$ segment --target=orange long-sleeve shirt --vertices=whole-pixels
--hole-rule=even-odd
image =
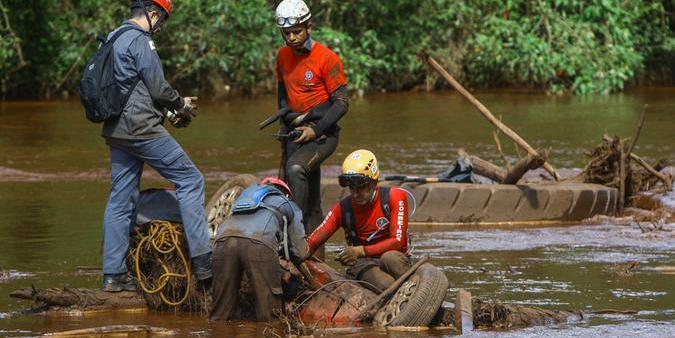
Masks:
[[[390,217],[386,220],[380,205],[380,190],[378,189],[375,199],[370,204],[362,206],[352,202],[351,206],[354,213],[356,235],[359,245],[363,245],[366,257],[378,257],[387,251],[394,250],[407,253],[408,247],[408,206],[406,193],[400,188],[392,187],[390,191],[390,199],[389,204],[391,212]],[[343,225],[341,205],[337,203],[327,215],[322,223],[308,238],[310,253],[314,252],[317,248],[326,242],[334,232]],[[378,222],[385,225],[378,232]],[[372,233],[376,233],[369,242],[368,240]]]

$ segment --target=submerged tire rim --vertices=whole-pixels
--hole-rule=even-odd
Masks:
[[[214,240],[219,227],[225,219],[231,215],[232,209],[237,197],[242,192],[243,188],[239,186],[234,186],[222,193],[218,198],[213,208],[209,212],[207,221],[208,225],[211,230],[211,238]]]
[[[389,326],[394,320],[405,308],[410,298],[414,293],[417,287],[419,280],[419,275],[414,275],[401,285],[401,286],[383,308],[379,310],[375,316],[375,323],[380,326]]]

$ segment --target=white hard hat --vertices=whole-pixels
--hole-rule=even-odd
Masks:
[[[305,22],[311,18],[311,14],[309,8],[305,2],[301,0],[284,0],[276,7],[276,22],[278,27],[283,28],[291,27]]]

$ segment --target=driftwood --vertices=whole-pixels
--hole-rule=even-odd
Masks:
[[[458,82],[439,64],[431,57],[422,52],[421,52],[419,56],[435,70],[450,84],[461,94],[475,106],[487,120],[512,140],[520,147],[527,151],[530,155],[535,156],[539,155],[536,150],[532,147],[521,137],[514,131],[499,120],[478,100]],[[543,167],[545,168],[547,172],[553,176],[557,182],[561,179],[553,167],[548,163],[544,163]]]
[[[174,335],[177,333],[168,329],[143,325],[110,325],[112,326],[107,326],[58,332],[44,335],[46,337],[85,337],[114,335],[119,336],[125,334],[128,336],[138,337],[143,336],[168,335]]]
[[[85,289],[42,289],[26,288],[10,293],[11,297],[36,301],[42,305],[41,310],[64,311],[75,309],[86,311],[134,309],[147,309],[145,299],[139,294],[134,292],[126,292],[110,293],[99,290]],[[582,313],[577,311],[569,311],[549,310],[512,304],[488,303],[465,297],[459,302],[464,314],[470,314],[465,304],[471,304],[470,311],[473,315],[472,323],[474,328],[485,329],[493,329],[512,328],[563,323],[584,318]],[[165,333],[162,329],[148,331],[144,326],[129,326],[123,325],[62,332],[53,335],[79,335],[121,332],[136,332]],[[455,327],[455,309],[447,306],[443,306],[432,323],[433,326]],[[675,268],[666,266],[665,273],[669,273]],[[466,330],[472,325],[465,323],[461,326]],[[240,318],[251,318],[254,313],[250,313],[248,317]]]
[[[469,159],[472,165],[473,172],[477,174],[488,178],[496,182],[503,184],[516,184],[527,171],[536,169],[542,166],[545,162],[545,157],[541,155],[530,155],[520,160],[514,165],[505,170],[490,162],[482,159],[474,155],[468,155],[465,151],[461,150],[458,152],[460,157],[469,156]]]
[[[100,290],[80,288],[60,288],[39,289],[31,287],[18,290],[11,292],[10,297],[34,301],[40,305],[44,305],[48,308],[75,308],[83,310],[97,310],[130,309],[147,308],[147,305],[143,297],[138,292],[123,292],[111,293]]]
[[[631,152],[630,157],[632,159],[646,170],[647,172],[663,182],[664,186],[668,191],[672,190],[672,180],[667,176],[661,173],[654,167],[648,164],[645,160],[641,158],[637,155]]]
[[[473,304],[474,321],[473,321],[475,328],[484,329],[519,328],[540,325],[547,325],[565,323],[571,320],[578,320],[583,319],[583,313],[576,311],[548,310],[536,307],[528,307],[512,304],[490,303],[485,303],[477,299]]]
[[[471,302],[471,311],[473,316],[472,323],[463,327],[466,328],[471,325],[476,329],[492,329],[521,328],[530,326],[560,324],[583,319],[583,312],[574,310],[549,310],[536,307],[529,307],[513,304],[506,304],[495,302],[484,302],[474,298]],[[450,307],[445,303],[432,322],[430,326],[441,327],[452,327],[460,333],[456,323],[456,308]]]
[[[672,183],[671,179],[667,176],[661,173],[654,167],[650,165],[643,159],[637,155],[631,152],[628,156],[642,167],[649,173],[661,181],[664,185],[667,190],[672,190]],[[605,134],[602,139],[606,142],[616,142],[616,140],[612,138]],[[662,162],[659,162],[660,165],[663,165]]]

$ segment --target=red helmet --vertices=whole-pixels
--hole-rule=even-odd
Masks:
[[[264,178],[258,182],[258,185],[262,185],[269,184],[273,185],[279,188],[281,191],[289,196],[292,196],[291,190],[287,184],[282,180],[278,178],[274,177],[266,177]]]
[[[168,19],[171,13],[172,4],[172,0],[153,0],[153,2],[163,8],[167,14],[167,19]]]

